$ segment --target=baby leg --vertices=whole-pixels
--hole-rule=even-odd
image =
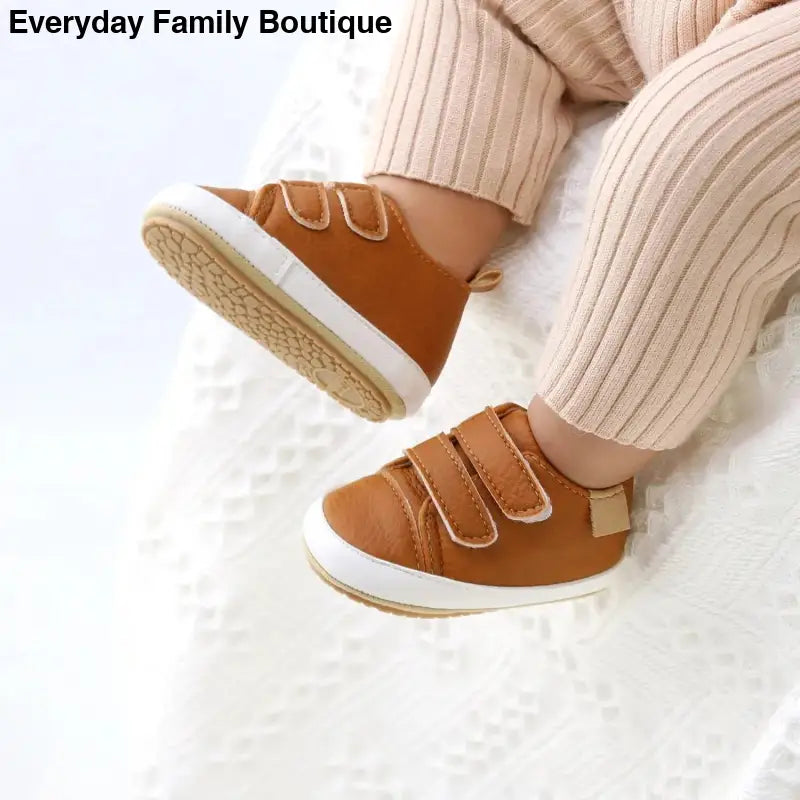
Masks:
[[[610,131],[593,182],[585,242],[557,324],[550,335],[530,416],[537,437],[553,463],[579,483],[595,487],[613,484],[633,474],[657,450],[676,447],[686,439],[712,408],[749,352],[766,311],[786,278],[800,267],[800,25],[796,2],[761,14],[718,35],[671,65],[637,96]]]

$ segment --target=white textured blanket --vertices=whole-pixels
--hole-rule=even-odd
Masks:
[[[136,777],[132,796],[142,800],[452,800],[788,800],[800,797],[800,294],[784,293],[776,319],[762,330],[757,351],[711,418],[680,452],[665,455],[639,483],[631,559],[619,589],[579,601],[452,620],[417,621],[385,615],[348,601],[323,585],[304,564],[300,533],[301,515],[314,496],[395,456],[401,448],[456,423],[485,404],[530,398],[533,368],[579,242],[585,189],[608,117],[585,117],[561,164],[535,229],[497,254],[507,278],[500,291],[471,299],[450,363],[419,418],[373,427],[342,410],[251,342],[203,309],[198,311],[187,332],[130,532],[127,583],[131,718]],[[385,37],[357,42],[315,40],[295,71],[256,149],[248,174],[251,185],[276,176],[358,178],[365,125],[384,63]],[[392,3],[345,3],[372,14]]]

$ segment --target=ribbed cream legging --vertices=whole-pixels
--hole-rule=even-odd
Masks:
[[[539,369],[538,392],[559,415],[582,430],[640,448],[663,449],[680,445],[710,410],[750,350],[767,309],[786,278],[800,267],[800,0],[778,4],[764,0],[711,0],[682,0],[670,3],[636,0],[415,0],[393,64],[366,172],[407,176],[486,198],[510,210],[517,222],[530,223],[553,164],[570,136],[574,111],[583,104],[601,101],[630,101],[607,135],[591,187],[583,248]]]

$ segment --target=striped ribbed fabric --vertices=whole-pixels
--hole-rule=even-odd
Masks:
[[[569,138],[575,105],[599,101],[627,102],[640,87],[674,61],[706,40],[714,32],[731,26],[785,0],[676,0],[666,3],[625,0],[412,0],[395,51],[366,163],[365,175],[395,174],[462,191],[494,202],[510,210],[518,223],[530,224],[552,166]]]
[[[539,391],[548,404],[571,424],[600,436],[644,448],[661,449],[678,446],[705,417],[747,355],[771,301],[789,275],[800,268],[800,3],[794,2],[727,29],[672,64],[638,94],[611,130],[591,189],[587,235],[572,286],[566,294],[560,322],[551,333],[540,371]]]
[[[783,281],[800,263],[800,0],[674,0],[668,3],[619,0],[414,0],[391,68],[366,174],[396,174],[486,198],[510,210],[517,222],[530,223],[553,164],[569,137],[575,107],[593,101],[631,101],[606,139],[591,191],[585,245],[539,371],[539,394],[565,420],[595,435],[644,448],[661,449],[679,445],[704,417],[750,349],[764,314]]]
[[[784,4],[787,0],[739,0],[726,13],[714,29],[715,34],[749,18],[757,14],[770,8]]]
[[[577,0],[537,2],[514,0],[503,5],[502,14],[494,4],[475,0],[415,0],[393,61],[366,170],[367,175],[396,174],[457,190],[489,200],[510,209],[518,221],[530,224],[553,164],[571,134],[573,112],[567,94],[586,100],[628,100],[643,78],[609,0]]]

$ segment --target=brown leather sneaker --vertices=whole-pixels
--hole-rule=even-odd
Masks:
[[[473,416],[446,435],[440,435],[406,451],[406,457],[386,465],[379,472],[334,491],[310,509],[305,519],[305,540],[311,566],[327,582],[355,599],[386,609],[407,614],[442,616],[542,603],[585,595],[607,587],[624,555],[634,481],[601,491],[587,490],[564,477],[545,459],[530,429],[526,410],[510,403]]]
[[[403,417],[415,411],[429,393],[446,360],[470,291],[487,291],[500,281],[500,272],[488,270],[467,285],[452,276],[418,247],[396,205],[375,187],[359,184],[282,181],[251,191],[179,185],[163,190],[144,213],[143,238],[152,255],[183,287],[356,414],[373,421]]]

